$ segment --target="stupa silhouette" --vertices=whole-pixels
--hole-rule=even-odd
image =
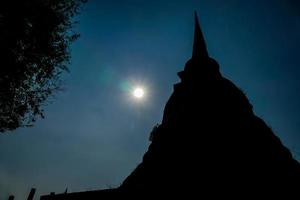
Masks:
[[[134,196],[144,200],[151,196],[156,197],[166,196],[173,197],[183,195],[192,199],[203,197],[203,199],[213,199],[213,197],[237,197],[241,199],[249,197],[278,197],[282,195],[291,197],[300,193],[300,164],[292,156],[290,152],[264,121],[253,113],[252,107],[244,93],[229,80],[223,77],[220,72],[218,63],[208,54],[204,38],[195,13],[195,24],[194,41],[192,57],[186,64],[184,70],[178,73],[181,82],[174,85],[174,90],[165,107],[161,124],[154,128],[151,134],[151,143],[141,162],[137,167],[124,181],[119,188],[91,193],[89,197],[113,196],[123,197]],[[84,199],[84,193],[78,194],[75,199]],[[84,192],[88,198],[88,192]]]
[[[153,139],[148,151],[143,157],[143,161],[122,184],[121,189],[147,191],[147,193],[162,192],[168,194],[175,193],[196,194],[210,192],[223,192],[234,194],[238,190],[250,193],[257,193],[261,192],[273,194],[284,190],[295,191],[300,190],[300,164],[294,160],[290,152],[274,134],[264,121],[253,113],[252,107],[244,93],[231,82],[220,74],[218,63],[209,56],[201,29],[195,13],[195,27],[193,51],[192,58],[187,62],[183,71],[178,73],[182,81],[174,86],[174,91],[165,107],[162,123],[154,130]]]

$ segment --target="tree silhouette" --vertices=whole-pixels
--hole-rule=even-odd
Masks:
[[[13,130],[19,127],[32,126],[34,121],[39,117],[44,117],[42,106],[51,95],[60,88],[61,84],[60,77],[61,73],[68,70],[67,66],[70,60],[70,52],[69,47],[72,42],[78,38],[79,34],[73,31],[73,27],[76,22],[73,17],[80,11],[81,6],[86,0],[12,0],[8,1],[1,1],[0,6],[0,82],[0,132],[4,132],[9,130]]]

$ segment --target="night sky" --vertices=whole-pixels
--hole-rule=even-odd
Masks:
[[[14,194],[17,200],[26,198],[31,187],[36,187],[38,196],[53,191],[57,193],[64,192],[67,186],[69,192],[73,192],[119,186],[122,181],[140,162],[149,144],[148,137],[153,126],[161,121],[164,106],[172,91],[173,85],[180,80],[175,73],[183,69],[185,62],[191,57],[193,34],[193,11],[197,10],[210,55],[219,62],[221,72],[245,92],[253,105],[255,113],[264,119],[292,152],[295,158],[300,159],[300,50],[300,3],[296,0],[233,0],[181,1],[173,0],[165,1],[161,0],[145,1],[139,0],[102,1],[90,0],[77,18],[80,22],[75,29],[82,35],[71,47],[72,57],[70,71],[63,76],[64,90],[51,99],[45,109],[46,119],[37,121],[33,128],[22,128],[8,134],[0,134],[0,199],[7,199],[9,194]],[[139,100],[133,98],[131,92],[137,84],[145,87],[145,97]]]

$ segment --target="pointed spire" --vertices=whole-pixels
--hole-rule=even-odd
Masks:
[[[205,41],[203,35],[203,34],[200,27],[198,19],[197,13],[195,10],[195,22],[194,39],[193,50],[192,59],[199,59],[208,57],[208,54]]]

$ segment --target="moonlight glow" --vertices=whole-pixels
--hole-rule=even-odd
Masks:
[[[137,87],[133,90],[132,95],[137,99],[142,99],[144,97],[144,93],[145,93],[143,88],[139,87]]]

